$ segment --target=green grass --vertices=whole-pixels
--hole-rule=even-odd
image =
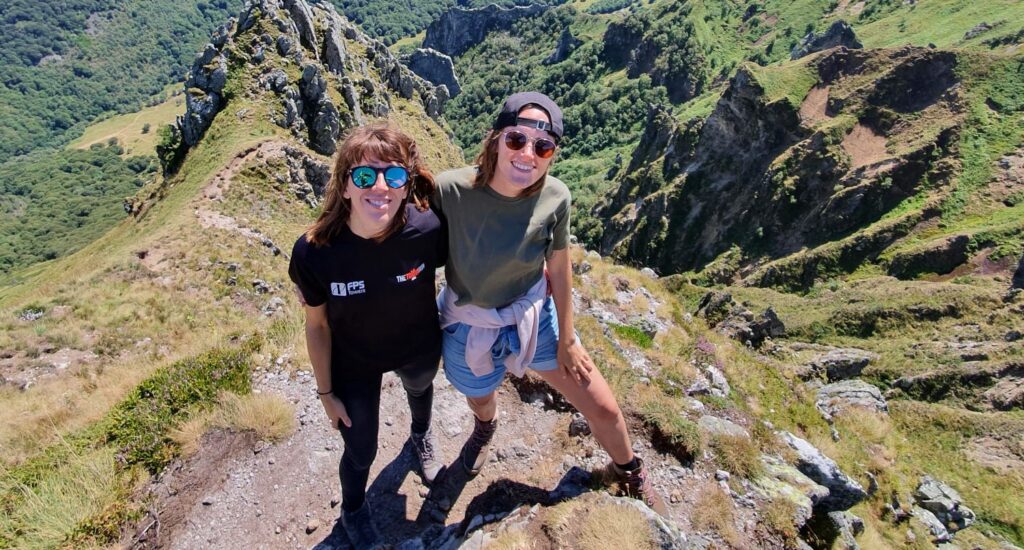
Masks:
[[[763,89],[767,102],[786,100],[794,109],[798,109],[809,91],[818,83],[817,71],[809,66],[810,56],[796,61],[777,66],[759,67],[752,65],[747,66]]]
[[[203,407],[211,405],[222,391],[248,393],[250,386],[250,356],[261,347],[258,337],[235,349],[217,349],[160,369],[113,409],[103,420],[69,436],[25,463],[3,471],[0,480],[0,545],[24,548],[51,548],[80,538],[105,545],[117,541],[121,522],[134,514],[131,506],[124,505],[140,472],[156,473],[175,456],[177,449],[170,437],[171,430]],[[120,511],[112,523],[103,516],[113,509]]]
[[[184,100],[182,95],[175,95],[154,106],[148,107],[136,112],[116,115],[98,122],[86,128],[82,135],[67,145],[72,148],[85,149],[96,143],[106,143],[113,138],[123,147],[125,156],[140,155],[154,155],[159,128],[164,125],[173,123],[176,117],[184,111]],[[175,85],[175,91],[180,91],[181,85]],[[148,124],[149,128],[147,132],[142,131]]]
[[[864,24],[853,23],[858,36],[866,48],[893,47],[906,44],[925,46],[931,43],[943,48],[956,47],[971,47],[988,50],[982,41],[1009,31],[1019,30],[1024,19],[1024,5],[1015,0],[996,0],[984,2],[974,2],[967,0],[934,0],[909,5],[894,3],[896,7],[882,19]],[[963,39],[965,33],[983,21],[991,24],[1005,20],[1004,25],[965,43]]]
[[[640,329],[633,326],[610,323],[611,327],[616,334],[641,348],[646,349],[651,347],[653,343],[653,338],[645,333]]]

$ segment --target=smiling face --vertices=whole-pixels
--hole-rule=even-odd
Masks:
[[[394,190],[385,184],[383,173],[379,173],[372,187],[362,189],[355,186],[350,175],[346,176],[346,186],[342,197],[350,201],[351,212],[347,223],[352,232],[361,237],[369,239],[383,233],[390,223],[399,213],[407,194],[409,185]],[[364,157],[357,166],[369,166],[377,168],[385,168],[391,166],[402,166],[397,162],[384,162],[377,159]]]
[[[503,136],[499,139],[494,175],[490,181],[491,188],[503,196],[516,197],[546,174],[554,156],[544,159],[536,155],[534,140],[541,138],[551,140],[552,136],[545,131],[523,126],[511,126],[502,130],[503,133],[513,130],[523,133],[530,138],[530,143],[518,151],[508,149]],[[518,113],[519,118],[538,120],[550,123],[550,118],[544,110],[534,107],[526,107]]]

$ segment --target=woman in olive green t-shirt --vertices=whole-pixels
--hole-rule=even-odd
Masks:
[[[433,204],[448,223],[449,255],[445,270],[448,286],[440,298],[444,364],[447,379],[465,395],[476,418],[474,431],[462,449],[461,463],[469,473],[476,474],[485,465],[497,421],[496,390],[508,369],[520,377],[528,366],[586,416],[593,434],[612,459],[609,469],[621,482],[626,493],[641,499],[662,514],[665,507],[651,485],[647,468],[633,452],[625,421],[612,391],[577,338],[573,320],[571,263],[568,250],[570,196],[566,185],[547,174],[563,132],[561,109],[549,98],[539,92],[523,92],[507,98],[476,160],[478,165],[439,174]]]

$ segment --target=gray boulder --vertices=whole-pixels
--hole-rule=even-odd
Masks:
[[[761,461],[764,467],[765,475],[757,477],[751,481],[753,489],[768,499],[783,498],[795,504],[796,512],[794,519],[796,525],[802,527],[813,515],[815,506],[829,495],[829,490],[818,484],[794,467],[788,464],[780,458],[762,454]]]
[[[462,90],[458,80],[451,57],[433,49],[421,48],[402,58],[403,63],[414,73],[425,80],[438,86],[442,85],[446,87],[450,97],[457,97]]]
[[[836,540],[831,547],[835,550],[859,550],[859,545],[856,541],[856,537],[863,533],[865,528],[863,520],[855,515],[847,511],[835,511],[828,514],[828,522],[832,528],[833,539]]]
[[[285,0],[284,3],[298,32],[302,44],[313,52],[315,59],[320,57],[317,41],[313,15],[308,4],[302,0]]]
[[[836,20],[825,33],[818,35],[809,32],[791,52],[791,59],[795,60],[817,52],[836,47],[841,46],[851,49],[862,49],[862,45],[858,40],[851,26],[843,20]]]
[[[963,37],[963,40],[969,40],[974,38],[984,33],[993,29],[994,25],[989,24],[986,22],[982,22],[977,25],[966,32]]]
[[[324,43],[323,51],[324,61],[329,72],[342,77],[345,73],[344,66],[348,56],[347,50],[344,41],[341,37],[341,33],[338,20],[332,18],[329,23]]]
[[[341,128],[340,114],[337,108],[329,98],[324,96],[317,106],[317,110],[313,118],[310,129],[310,145],[316,152],[326,155],[331,155],[335,152]]]
[[[707,434],[713,436],[725,436],[749,438],[750,436],[747,430],[740,426],[726,419],[709,415],[704,415],[698,419],[698,426]]]
[[[950,533],[956,532],[973,524],[976,518],[973,511],[962,504],[962,499],[958,492],[946,484],[929,476],[923,476],[913,495],[918,506],[933,514]]]
[[[870,363],[878,359],[878,354],[854,348],[835,348],[815,357],[800,369],[798,371],[798,375],[805,380],[817,378],[824,378],[831,382],[858,377]]]
[[[283,93],[288,84],[288,76],[283,70],[278,68],[261,78],[264,87],[278,94]]]
[[[295,51],[295,44],[293,40],[286,35],[280,35],[277,39],[276,44],[278,53],[282,56],[287,57]]]
[[[927,528],[931,535],[933,543],[940,543],[947,542],[953,538],[947,529],[939,519],[931,512],[923,508],[915,506],[913,509],[913,516],[916,518]]]
[[[767,338],[776,338],[785,335],[785,326],[771,307],[767,308],[760,316],[755,316],[748,308],[735,304],[730,293],[714,291],[709,291],[700,299],[696,315],[707,320],[708,324],[717,331],[728,336],[733,339],[757,347],[761,345]]]
[[[886,401],[878,388],[866,382],[859,380],[847,380],[826,385],[819,389],[816,402],[816,407],[826,420],[830,422],[843,411],[851,407],[855,407],[869,410],[880,413],[888,413]]]
[[[815,508],[815,512],[827,512],[847,510],[867,497],[867,493],[858,482],[850,478],[840,470],[837,464],[808,442],[788,432],[780,432],[780,436],[797,454],[797,469],[819,484],[829,489],[829,495],[818,503]]]
[[[457,56],[481,42],[494,29],[509,29],[515,21],[522,18],[537,15],[547,10],[548,6],[538,4],[505,8],[492,4],[481,8],[473,9],[454,8],[445,13],[427,27],[423,48],[430,48],[451,56]]]

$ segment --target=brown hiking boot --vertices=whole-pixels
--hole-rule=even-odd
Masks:
[[[461,461],[463,466],[467,473],[474,476],[477,475],[488,459],[491,442],[496,429],[497,423],[496,418],[486,422],[480,420],[474,417],[475,422],[474,429],[470,437],[464,445],[461,454]]]
[[[661,516],[668,517],[667,509],[663,500],[653,487],[648,469],[641,459],[637,456],[638,467],[633,470],[624,470],[618,467],[614,462],[610,463],[608,470],[612,478],[618,481],[622,494],[640,500]]]

